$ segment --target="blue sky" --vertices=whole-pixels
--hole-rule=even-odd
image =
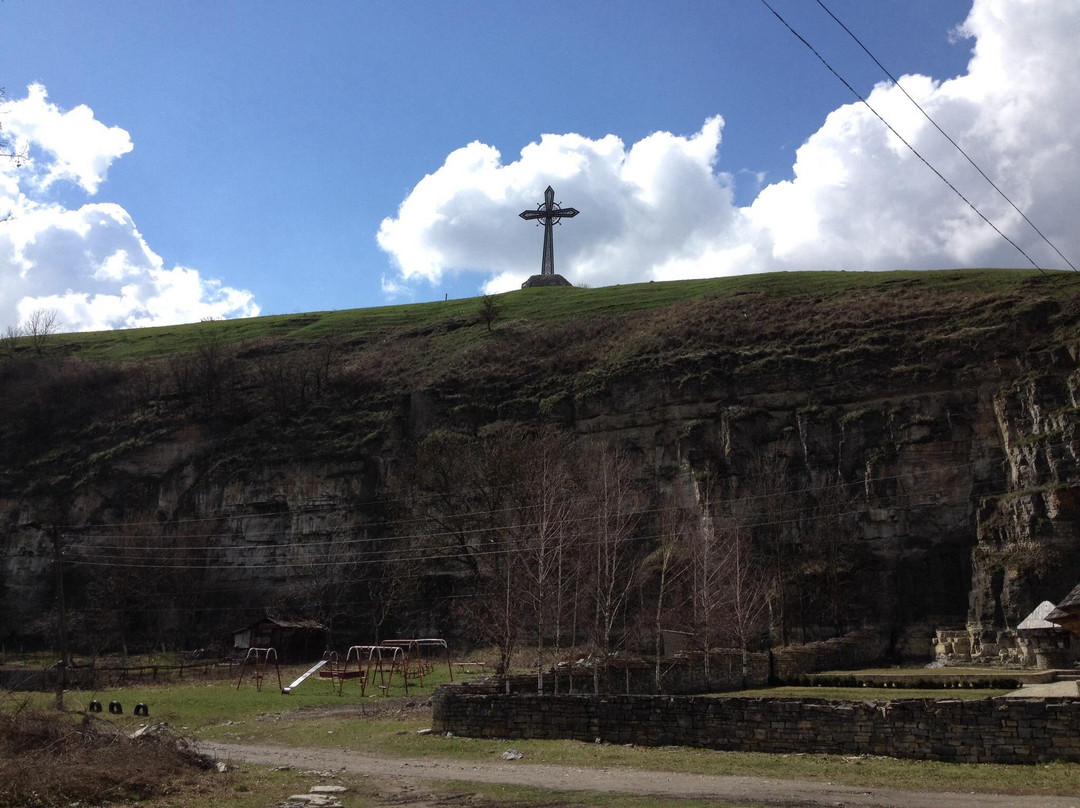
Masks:
[[[556,231],[557,270],[589,285],[772,269],[938,267],[972,262],[1025,265],[954,205],[938,179],[909,181],[913,168],[851,103],[853,97],[758,0],[557,4],[522,3],[190,2],[182,4],[9,0],[0,5],[0,83],[8,92],[0,127],[29,149],[33,165],[4,169],[9,191],[0,241],[0,329],[38,306],[56,307],[71,328],[110,327],[213,316],[337,309],[512,289],[539,266],[541,235],[515,215],[539,202],[549,181],[559,201],[582,212]],[[972,0],[825,0],[896,75],[917,74],[911,85],[993,166],[1015,171],[1016,158],[994,145],[1027,130],[1031,117],[1006,121],[1008,132],[985,132],[997,106],[1050,104],[1019,85],[1007,100],[988,97],[987,84],[1039,36],[1057,35],[1065,53],[1079,34],[1074,0],[1037,0],[1044,13],[1031,14],[1031,0],[979,0],[964,35],[954,33],[972,11]],[[770,0],[862,94],[885,78],[814,1]],[[926,221],[906,220],[870,191],[896,179],[895,203],[953,223],[928,240]],[[1024,201],[1056,211],[1065,189],[1042,194],[1029,173],[1014,179]],[[924,128],[882,87],[879,101],[922,138]],[[1043,138],[1047,155],[1076,139],[1066,120]],[[94,168],[49,169],[70,147]],[[965,81],[976,43],[986,50],[984,77]],[[965,178],[962,165],[929,139],[924,147]],[[45,147],[48,121],[72,124]],[[1051,221],[1049,230],[1066,238],[1067,225]]]

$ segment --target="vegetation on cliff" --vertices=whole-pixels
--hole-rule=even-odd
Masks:
[[[446,402],[457,426],[469,428],[501,419],[569,420],[574,404],[648,372],[676,385],[730,384],[749,389],[778,386],[794,406],[826,406],[845,400],[855,388],[879,381],[889,387],[932,384],[952,373],[991,373],[1004,361],[1023,365],[1033,351],[1071,346],[1080,315],[1080,278],[1070,274],[975,270],[883,273],[791,273],[589,289],[530,289],[499,296],[500,318],[490,334],[475,299],[121,331],[55,335],[43,358],[22,341],[11,341],[0,365],[0,491],[15,493],[44,484],[56,490],[68,489],[116,459],[188,421],[211,422],[231,433],[235,451],[259,453],[288,448],[290,452],[339,454],[374,441],[399,412],[402,397],[428,392]]]
[[[724,502],[755,499],[791,514],[769,557],[767,529],[755,530],[756,551],[771,571],[764,589],[774,633],[785,642],[790,632],[843,630],[845,623],[885,619],[897,626],[936,612],[957,617],[966,590],[925,597],[927,587],[953,587],[971,561],[951,561],[948,584],[906,579],[882,568],[867,576],[866,546],[852,537],[883,535],[876,525],[840,527],[842,517],[874,522],[914,501],[895,472],[920,459],[909,451],[960,429],[973,441],[981,388],[1003,389],[1074,368],[1080,323],[1080,276],[1009,270],[878,273],[792,273],[590,289],[528,289],[499,296],[494,307],[477,299],[100,333],[53,335],[40,353],[25,341],[7,340],[0,349],[0,494],[7,516],[0,528],[8,542],[29,523],[138,524],[170,553],[208,552],[232,527],[223,508],[206,512],[208,492],[253,477],[266,464],[355,464],[366,541],[386,541],[392,531],[377,528],[416,518],[407,485],[420,485],[412,470],[437,468],[423,453],[442,434],[459,457],[519,426],[564,428],[613,448],[630,440],[638,478],[653,474],[643,497],[654,511],[662,488],[672,487],[671,463],[682,464],[692,484],[682,492],[701,505],[710,489]],[[971,467],[972,502],[949,503],[948,553],[969,553],[976,537],[952,526],[989,493],[1008,500],[1005,473]],[[199,446],[198,462],[168,484],[146,472],[171,451],[189,452]],[[786,456],[785,482],[753,494],[753,468]],[[348,603],[338,583],[289,596]],[[658,564],[654,513],[638,562]],[[938,563],[935,536],[910,537],[911,548],[933,550],[920,564]],[[1032,488],[1059,489],[1070,471],[1063,465]],[[209,538],[176,529],[178,520],[199,518]],[[1071,417],[1066,414],[1036,432],[1062,436]],[[930,406],[911,397],[949,390],[949,402]],[[365,567],[364,580],[391,586],[381,572]],[[893,606],[874,606],[875,590],[888,590]],[[816,553],[800,553],[798,575],[790,567],[804,540]],[[653,462],[643,441],[666,442]],[[737,524],[779,524],[744,513]],[[163,485],[180,497],[163,510]],[[228,594],[205,595],[224,611]],[[832,539],[809,528],[833,523]],[[816,491],[806,502],[788,492]],[[734,519],[732,505],[715,518]],[[249,508],[278,509],[272,500]],[[118,600],[104,590],[99,601]]]

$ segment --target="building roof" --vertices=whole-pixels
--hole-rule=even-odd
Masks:
[[[1066,611],[1073,612],[1080,611],[1080,583],[1074,588],[1058,603],[1058,608]]]
[[[1017,630],[1043,630],[1047,629],[1060,631],[1061,627],[1054,623],[1047,620],[1047,616],[1054,612],[1057,608],[1054,604],[1048,601],[1043,601],[1022,621],[1017,625]]]
[[[1080,634],[1080,584],[1079,584],[1061,600],[1057,608],[1045,615],[1046,620],[1072,632]]]
[[[261,619],[250,625],[234,630],[234,634],[255,629],[265,624],[270,623],[280,628],[284,628],[327,631],[327,627],[314,620],[292,620],[290,621],[266,617]]]

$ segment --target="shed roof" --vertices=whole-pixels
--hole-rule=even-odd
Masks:
[[[234,634],[256,629],[259,627],[269,623],[280,628],[284,628],[327,631],[327,627],[314,620],[285,620],[266,617],[261,619],[250,625],[234,630]]]
[[[1080,584],[1078,584],[1058,603],[1058,608],[1067,611],[1075,611],[1080,609]]]
[[[1017,625],[1017,630],[1062,630],[1059,626],[1047,620],[1046,617],[1056,610],[1055,605],[1048,601],[1043,601],[1022,621]]]

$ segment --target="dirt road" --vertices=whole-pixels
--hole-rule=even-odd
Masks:
[[[786,806],[848,806],[862,808],[1080,808],[1080,798],[1063,797],[911,792],[880,788],[862,788],[807,781],[790,781],[748,777],[703,775],[616,768],[593,768],[522,763],[518,761],[462,762],[449,760],[380,758],[342,750],[214,743],[201,743],[200,750],[220,760],[323,770],[346,770],[390,782],[420,783],[435,781],[481,782],[529,786],[553,791],[597,791]]]

